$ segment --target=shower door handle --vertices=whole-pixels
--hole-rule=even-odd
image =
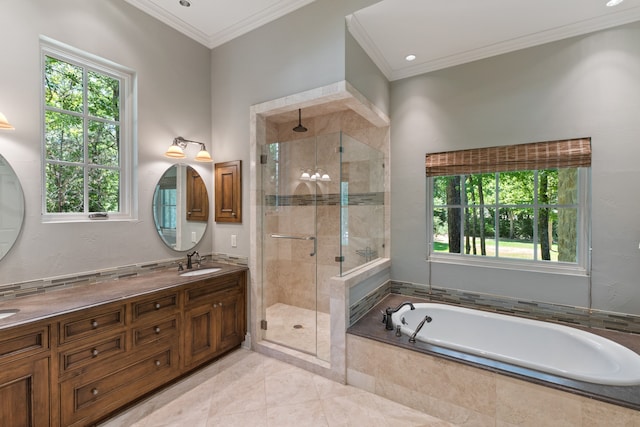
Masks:
[[[303,240],[313,240],[314,244],[314,249],[312,253],[310,253],[310,256],[314,256],[316,254],[317,250],[317,240],[315,236],[295,236],[289,235],[271,234],[270,237],[275,238],[282,239]]]

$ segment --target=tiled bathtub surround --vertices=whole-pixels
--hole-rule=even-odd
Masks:
[[[85,272],[80,274],[41,279],[32,281],[0,285],[0,300],[4,300],[42,293],[64,288],[88,285],[94,285],[105,282],[149,273],[173,268],[177,270],[179,261],[186,265],[186,259],[182,257],[175,259],[124,266],[108,269]],[[215,253],[217,254],[200,254],[206,258],[205,264],[212,262],[246,266],[248,262],[247,258]]]
[[[640,412],[570,393],[464,365],[438,357],[431,356],[358,336],[347,335],[347,374],[348,384],[374,393],[457,425],[476,426],[640,426]]]
[[[420,303],[421,299],[404,295],[390,294],[350,328],[347,337],[347,379],[348,383],[457,424],[470,425],[555,425],[581,426],[640,425],[640,386],[608,386],[567,379],[435,346],[420,342],[409,343],[406,335],[397,338],[394,332],[385,330],[378,312],[388,306],[396,306],[406,300]],[[590,331],[622,343],[640,352],[640,336],[614,331],[591,329]]]

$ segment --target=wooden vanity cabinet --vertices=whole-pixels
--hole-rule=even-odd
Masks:
[[[206,279],[191,286],[185,290],[185,308],[184,317],[185,321],[184,338],[184,369],[189,370],[239,345],[242,341],[246,332],[245,302],[246,298],[246,274],[242,272],[217,278]]]
[[[2,425],[15,427],[48,426],[50,418],[49,357],[50,353],[49,330],[49,325],[38,323],[3,331],[0,337],[0,419]]]
[[[180,290],[174,290],[154,293],[148,296],[133,299],[123,304],[110,305],[83,311],[72,318],[60,321],[59,371],[60,425],[65,426],[88,425],[152,390],[179,376]],[[76,339],[71,339],[66,331],[78,331]],[[92,327],[92,335],[83,332]]]
[[[54,426],[87,426],[92,425],[146,394],[172,381],[194,368],[211,360],[240,345],[246,332],[246,269],[161,290],[60,315],[52,318],[2,330],[0,334],[0,426],[23,427]]]

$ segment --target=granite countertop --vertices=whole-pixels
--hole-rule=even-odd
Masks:
[[[386,330],[382,321],[382,311],[388,307],[395,307],[404,301],[410,301],[416,303],[430,301],[420,298],[391,294],[386,297],[349,328],[348,333],[430,355],[473,366],[477,368],[486,370],[542,385],[638,410],[640,410],[640,386],[614,386],[595,384],[561,377],[460,352],[421,342],[409,343],[406,334],[396,338],[395,331]],[[625,346],[640,354],[640,335],[594,328],[577,327],[580,329],[602,336]],[[575,327],[567,324],[566,326]]]
[[[0,331],[4,329],[54,317],[63,314],[107,303],[113,302],[199,281],[206,278],[216,277],[235,272],[247,270],[244,266],[216,263],[202,265],[201,269],[218,267],[222,269],[216,272],[194,276],[180,276],[178,271],[174,269],[147,273],[140,275],[102,282],[92,285],[85,285],[55,290],[35,295],[0,301],[0,311],[18,309],[19,313],[4,319],[0,319]]]

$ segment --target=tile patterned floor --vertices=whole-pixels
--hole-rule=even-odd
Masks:
[[[216,426],[269,427],[361,426],[372,427],[393,425],[441,427],[453,425],[433,417],[356,388],[339,384],[296,367],[248,350],[240,349],[145,400],[130,409],[103,423],[99,427],[162,427],[169,426],[212,427]]]

